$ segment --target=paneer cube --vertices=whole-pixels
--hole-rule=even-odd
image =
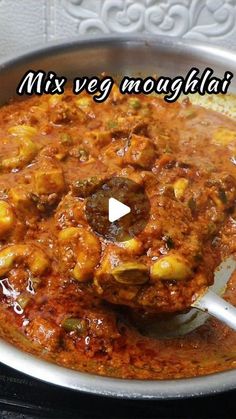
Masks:
[[[85,139],[84,142],[93,149],[97,147],[103,147],[109,144],[112,140],[112,136],[110,131],[104,131],[94,130],[89,132],[85,135]]]
[[[21,211],[25,211],[27,209],[31,209],[32,207],[32,202],[30,198],[30,195],[28,190],[22,186],[18,186],[18,187],[11,188],[9,191],[9,198],[15,208]]]
[[[147,169],[151,167],[155,159],[156,155],[154,144],[146,137],[133,134],[131,137],[130,142],[124,157],[124,161],[129,164],[142,167],[142,168]]]
[[[40,170],[35,171],[34,176],[35,193],[39,195],[43,194],[60,193],[64,191],[65,185],[62,169],[58,167],[53,167],[48,169]]]

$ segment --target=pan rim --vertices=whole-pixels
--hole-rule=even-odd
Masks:
[[[98,395],[130,399],[176,399],[214,394],[230,390],[236,388],[236,370],[231,370],[198,377],[169,380],[131,380],[99,376],[68,369],[46,361],[22,351],[4,340],[0,339],[1,362],[8,366],[33,377],[49,383],[75,390]],[[158,47],[173,50],[184,47],[186,53],[194,57],[203,52],[217,62],[224,59],[225,65],[229,63],[236,68],[236,53],[226,49],[193,41],[186,40],[176,37],[145,35],[110,35],[99,37],[95,36],[89,37],[74,38],[64,41],[52,42],[43,47],[30,49],[22,54],[11,56],[4,60],[0,60],[0,73],[22,63],[26,64],[32,60],[49,55],[53,52],[54,55],[66,50],[83,49],[104,45],[118,45],[123,44],[141,46],[145,45],[152,46],[158,42]]]

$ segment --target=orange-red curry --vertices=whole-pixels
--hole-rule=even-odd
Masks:
[[[106,103],[95,104],[91,97],[85,95],[75,96],[68,91],[62,96],[35,97],[21,102],[13,102],[0,109],[0,244],[0,260],[1,336],[23,349],[67,367],[109,376],[144,379],[161,379],[194,376],[234,368],[236,360],[236,333],[213,319],[185,337],[166,340],[151,339],[138,332],[138,322],[150,312],[150,320],[158,313],[180,312],[189,308],[194,299],[213,281],[213,273],[220,261],[236,251],[235,199],[236,195],[236,122],[225,116],[192,104],[186,99],[182,103],[168,104],[156,97],[121,96],[115,87]],[[126,242],[112,242],[93,232],[87,221],[85,211],[86,201],[102,181],[113,176],[125,177],[143,186],[150,201],[150,218],[143,231]],[[236,276],[229,283],[226,297],[236,305]]]

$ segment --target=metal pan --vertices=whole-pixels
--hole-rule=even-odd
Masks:
[[[212,67],[216,75],[222,77],[226,70],[233,72],[236,68],[236,53],[231,52],[214,47],[198,44],[193,41],[185,42],[176,38],[133,35],[134,36],[94,38],[68,41],[64,43],[49,45],[45,48],[33,51],[19,57],[0,63],[0,105],[15,95],[16,88],[24,73],[30,69],[37,70],[54,71],[59,75],[64,75],[70,78],[86,75],[96,75],[103,72],[116,76],[141,73],[146,75],[159,74],[171,76],[184,75],[193,66],[202,69],[206,67]],[[142,380],[126,380],[101,377],[85,373],[81,373],[54,365],[23,352],[0,339],[0,361],[22,372],[50,383],[94,394],[133,399],[160,399],[188,397],[220,392],[236,388],[236,375],[235,370],[201,377],[185,379],[152,381]],[[236,92],[236,82],[234,78],[231,87],[232,92]]]

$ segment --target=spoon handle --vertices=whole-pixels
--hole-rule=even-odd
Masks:
[[[196,300],[191,306],[194,307],[202,311],[206,312],[220,320],[236,331],[236,307],[229,303],[225,300],[210,290],[209,290]]]

